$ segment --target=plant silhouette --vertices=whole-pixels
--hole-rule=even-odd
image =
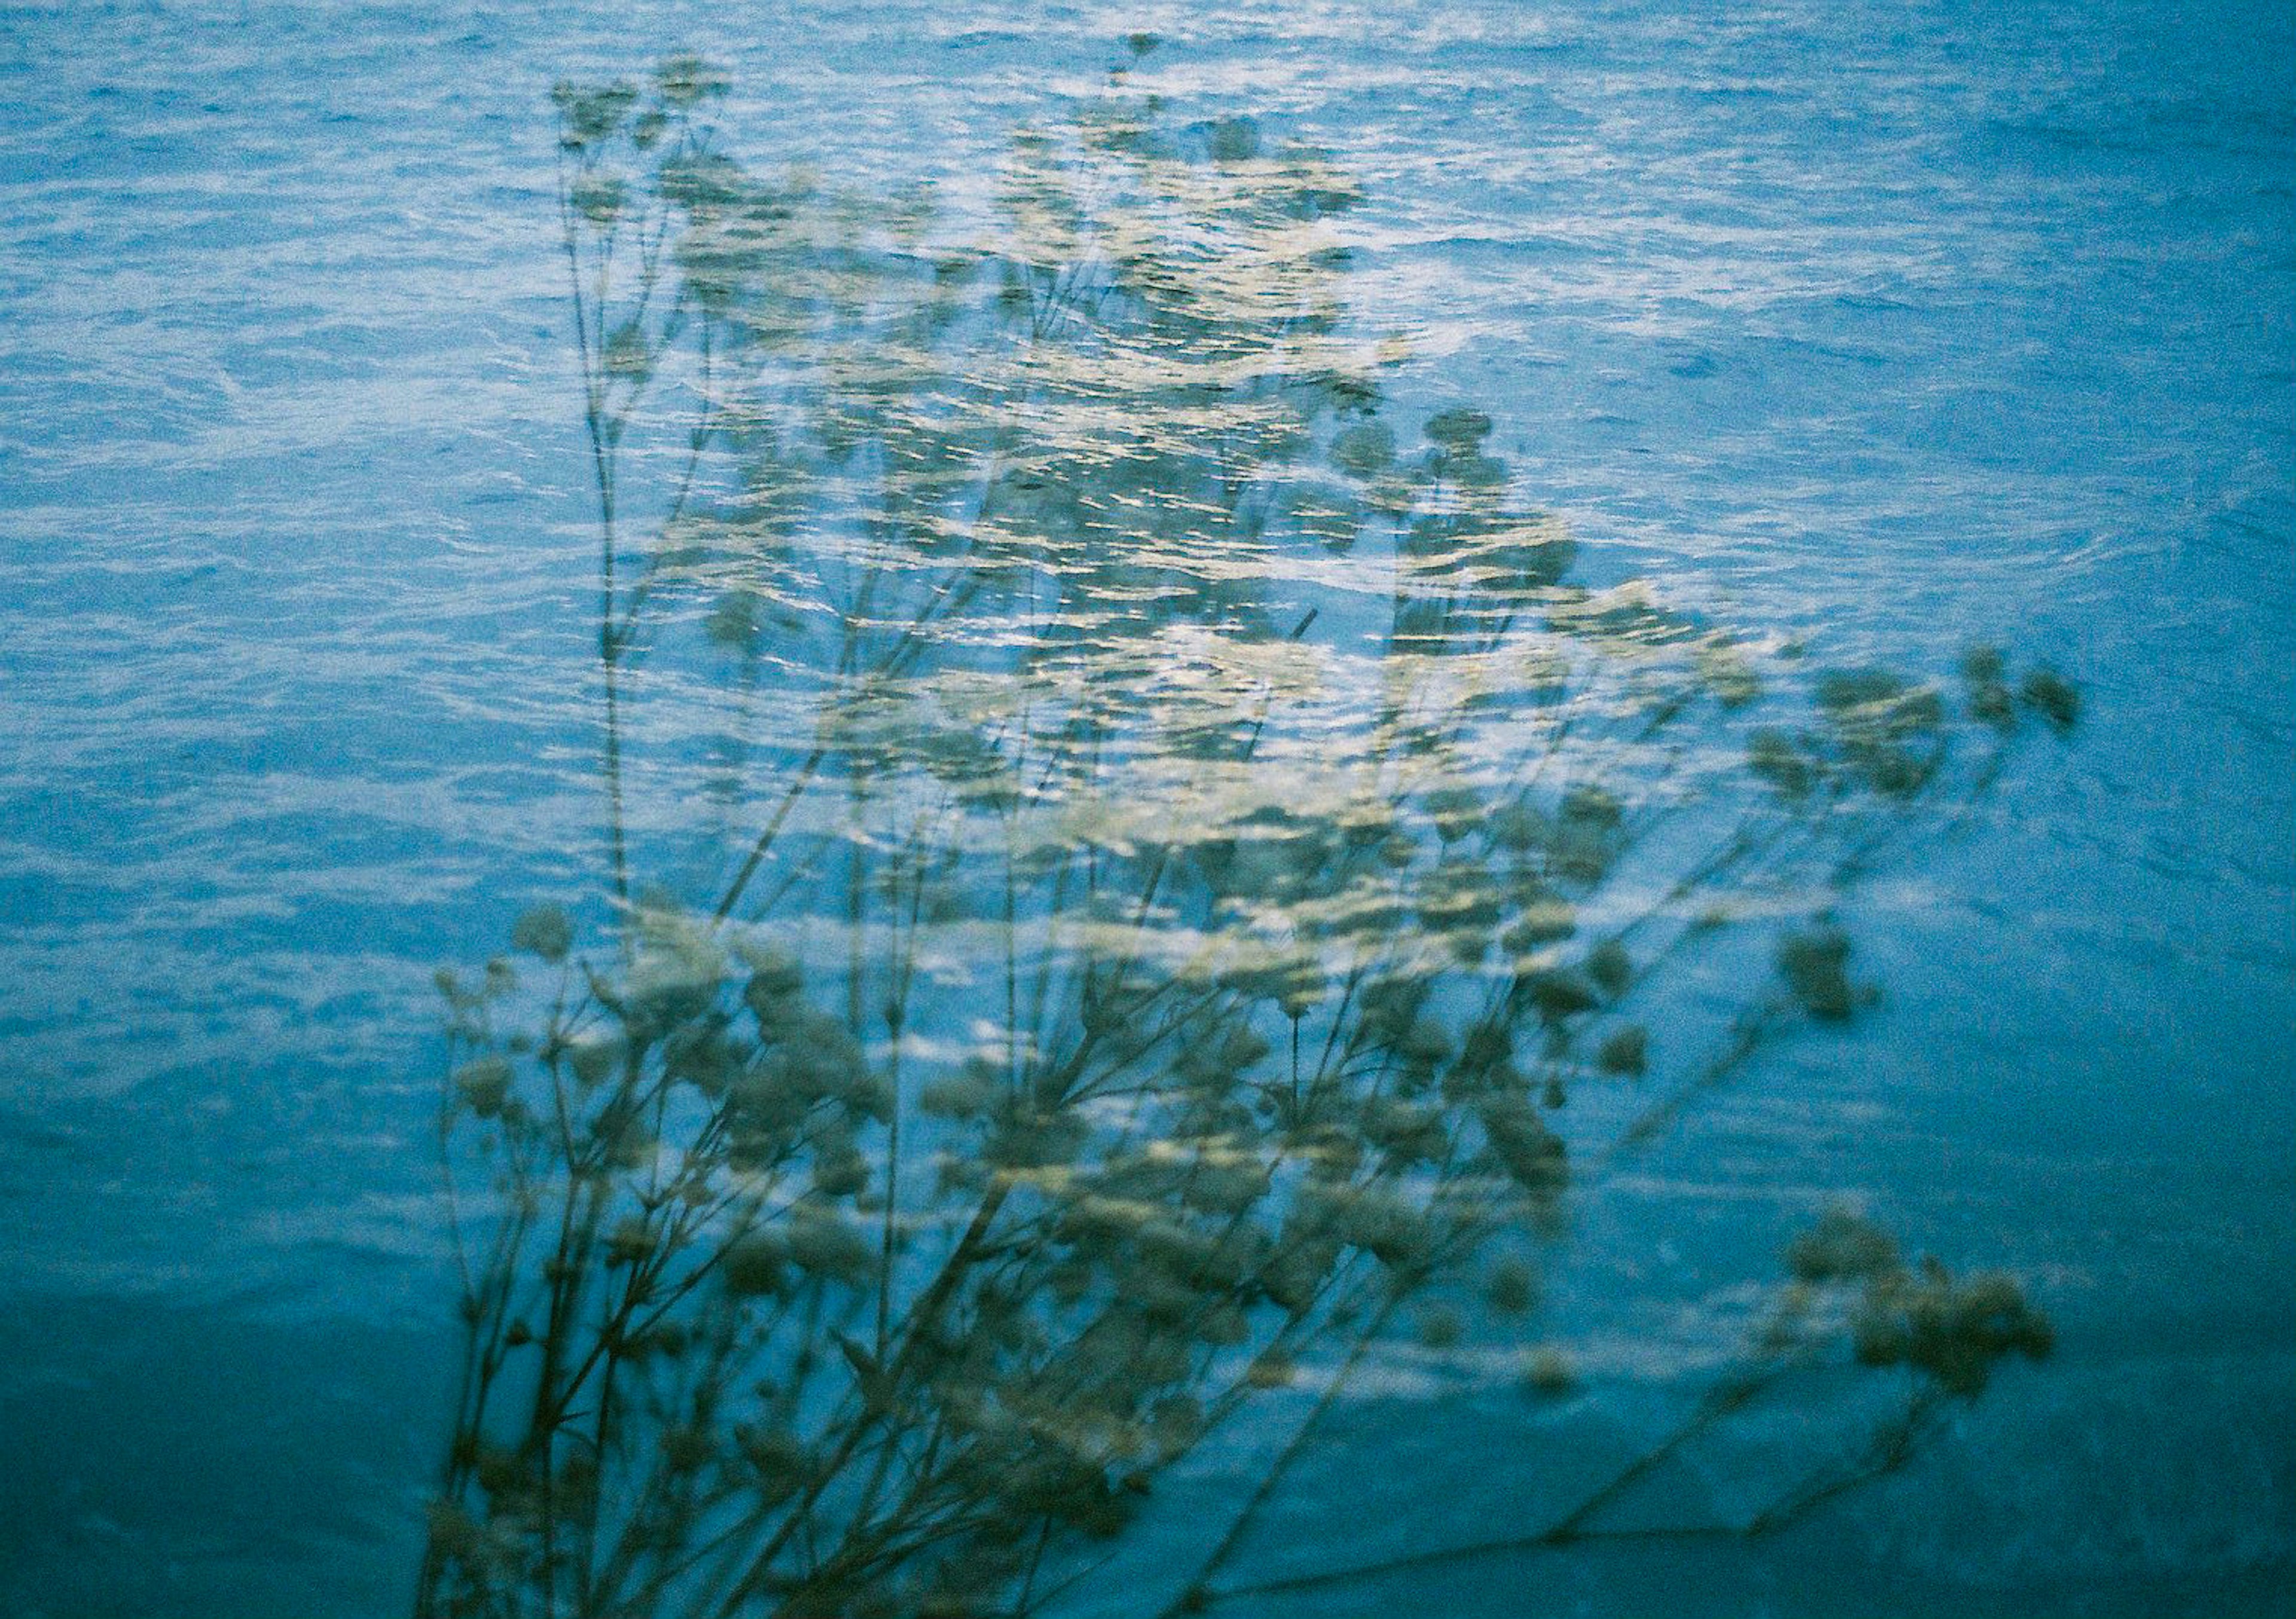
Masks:
[[[1605,1173],[1795,1018],[1849,1019],[1868,997],[1836,910],[1863,865],[1986,788],[2028,715],[2070,729],[2072,688],[1980,649],[1950,687],[1871,668],[1819,672],[1638,582],[1590,588],[1562,522],[1522,503],[1484,412],[1459,404],[1406,428],[1387,402],[1398,357],[1350,327],[1338,218],[1359,199],[1326,156],[1238,118],[1183,126],[1116,71],[1103,97],[1014,136],[985,236],[973,241],[922,192],[865,196],[737,165],[709,122],[725,81],[697,58],[673,58],[648,83],[560,88],[561,207],[597,498],[609,919],[594,950],[566,911],[532,912],[482,975],[442,974],[453,1048],[439,1131],[462,1265],[465,1358],[416,1606],[422,1615],[1025,1614],[1051,1602],[1203,1436],[1271,1389],[1304,1382],[1317,1402],[1173,1604],[1214,1604],[1230,1549],[1364,1358],[1407,1310],[1436,1349],[1481,1316],[1528,1324],[1572,1184]],[[1813,1471],[1742,1531],[1772,1527],[1903,1456],[1935,1412],[2048,1331],[2006,1279],[1956,1280],[1842,1212],[1805,1237],[1746,1360],[1677,1435],[1522,1543],[1583,1540],[1665,1455],[1830,1355],[1898,1370],[1906,1402],[1857,1468]],[[1726,1027],[1674,1015],[1683,968],[1746,938],[1765,971]],[[1517,1325],[1527,1385],[1566,1386],[1568,1360]],[[650,765],[701,753],[716,784],[699,837],[683,773]]]

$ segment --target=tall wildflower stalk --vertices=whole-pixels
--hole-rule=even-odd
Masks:
[[[1430,1346],[1505,1331],[1534,1387],[1570,1376],[1535,1330],[1538,1286],[1573,1188],[1608,1173],[1791,1022],[1848,1020],[1866,999],[1836,910],[1877,852],[1984,789],[2029,716],[2069,727],[2071,689],[1980,649],[1948,683],[1866,668],[1813,675],[1642,581],[1591,588],[1563,524],[1523,502],[1484,412],[1459,404],[1406,428],[1388,404],[1398,357],[1350,326],[1340,218],[1359,195],[1323,154],[1234,119],[1177,127],[1123,75],[1066,121],[1016,131],[986,239],[944,220],[925,192],[860,197],[737,165],[709,126],[722,79],[680,57],[649,84],[561,88],[562,216],[601,530],[599,627],[611,923],[595,948],[554,908],[530,913],[482,976],[444,976],[453,1052],[439,1124],[462,1263],[464,1365],[416,1607],[426,1615],[1023,1614],[1046,1606],[1130,1522],[1162,1473],[1271,1390],[1306,1382],[1311,1413],[1171,1594],[1175,1612],[1219,1601],[1232,1550],[1365,1360],[1406,1315]],[[1907,1264],[1879,1231],[1837,1213],[1804,1238],[1743,1361],[1684,1426],[1521,1544],[1586,1540],[1664,1458],[1827,1358],[1854,1355],[1902,1379],[1906,1403],[1857,1467],[1810,1472],[1740,1531],[1772,1528],[1900,1459],[1939,1410],[2048,1336],[2013,1282]],[[673,848],[668,789],[631,768],[634,738],[714,780],[712,827]],[[1757,966],[1736,1018],[1704,1029],[1680,1008],[1685,969],[1727,952]],[[656,857],[688,887],[639,879]]]

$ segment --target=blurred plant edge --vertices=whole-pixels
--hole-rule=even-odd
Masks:
[[[1157,42],[1135,35],[1103,97],[1014,139],[986,241],[948,237],[928,190],[867,198],[742,168],[708,121],[728,80],[697,57],[672,57],[646,85],[559,87],[560,196],[600,521],[599,634],[611,944],[594,956],[568,912],[532,911],[480,975],[441,974],[451,1049],[438,1137],[463,1277],[463,1368],[416,1606],[422,1614],[1024,1613],[1055,1600],[1136,1515],[1159,1474],[1270,1390],[1315,1386],[1310,1410],[1170,1599],[1176,1612],[1251,1589],[1219,1582],[1232,1550],[1355,1371],[1411,1311],[1423,1354],[1498,1353],[1538,1398],[1578,1386],[1568,1355],[1529,1332],[1571,1190],[1622,1162],[1793,1021],[1848,1022],[1873,1000],[1842,917],[1859,872],[1983,799],[2021,732],[2078,723],[2072,684],[1980,647],[1945,682],[1866,667],[1821,671],[1637,583],[1588,588],[1562,524],[1517,503],[1486,412],[1453,405],[1406,439],[1386,418],[1395,350],[1349,326],[1337,218],[1361,198],[1323,153],[1237,117],[1177,125],[1131,78]],[[2008,1278],[1956,1280],[1841,1208],[1791,1247],[1786,1277],[1727,1374],[1673,1434],[1515,1545],[1594,1539],[1666,1458],[1816,1365],[1857,1361],[1901,1380],[1905,1398],[1854,1467],[1820,1463],[1733,1533],[1772,1529],[1903,1460],[1944,1404],[1979,1394],[2005,1355],[2045,1353],[2048,1328]],[[716,885],[686,895],[635,878],[682,808],[639,744],[700,733],[715,776]],[[1752,986],[1728,1016],[1696,1012],[1717,972]]]

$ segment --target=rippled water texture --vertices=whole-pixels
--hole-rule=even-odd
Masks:
[[[607,1298],[650,1255],[726,1255],[699,1297],[778,1309],[718,1432],[670,1402],[608,1475],[614,1503],[673,1499],[638,1464],[718,1443],[748,1487],[809,1446],[806,1539],[742,1542],[790,1578],[943,1452],[982,1459],[947,1497],[996,1536],[1059,1529],[1030,1587],[1052,1613],[1150,1613],[1204,1571],[1212,1612],[2287,1612],[2296,1585],[2296,28],[2284,6],[14,6],[0,20],[0,1607],[26,1614],[398,1614],[442,1573],[534,1598],[510,1402],[462,1383],[551,1251],[484,1246],[525,1190],[555,1209],[571,1177],[545,1121],[569,1098],[615,1197],[594,1259]],[[644,77],[668,51],[704,53],[729,93],[703,99],[772,246],[701,233],[621,340],[638,235],[578,349],[552,86]],[[616,445],[618,868],[603,748],[598,463],[584,405]],[[1988,1362],[1906,1347],[1967,1277],[2016,1278]],[[1854,1470],[1909,1397],[1932,1419],[1884,1475],[1755,1535],[1737,1529]],[[628,1145],[619,1073],[674,1100]],[[1086,308],[1079,218],[1125,295]],[[716,1351],[637,1353],[626,1391]],[[1950,1284],[1883,1257],[1870,1231],[1952,1269]],[[669,1207],[734,1222],[680,1248]]]

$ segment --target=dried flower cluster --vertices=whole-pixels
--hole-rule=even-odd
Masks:
[[[1852,1016],[1849,935],[1808,902],[1924,804],[1982,783],[2023,708],[2069,726],[2072,689],[2042,669],[2013,696],[1998,654],[1972,655],[1962,695],[1880,670],[1793,678],[1791,664],[1638,584],[1590,589],[1561,522],[1521,503],[1486,413],[1460,405],[1401,430],[1387,401],[1395,354],[1349,328],[1337,217],[1359,199],[1324,156],[1238,118],[1179,127],[1124,80],[1065,125],[1018,133],[987,242],[954,239],[925,194],[861,197],[738,166],[706,123],[725,80],[679,57],[651,84],[559,91],[563,217],[598,493],[612,917],[594,950],[563,910],[530,912],[480,979],[442,974],[455,1052],[440,1126],[463,1256],[468,1353],[419,1605],[431,1615],[1012,1614],[1041,1606],[1088,1541],[1122,1530],[1160,1471],[1264,1390],[1344,1374],[1407,1304],[1431,1350],[1531,1314],[1576,1165],[1641,1140],[1785,1018]],[[2046,1331],[2006,1280],[1956,1284],[1843,1215],[1794,1249],[1789,1302],[1759,1353],[1775,1361],[1822,1342],[1971,1395],[2002,1353],[2045,1348]],[[1775,964],[1718,1050],[1671,1047],[1669,968],[1699,953],[1721,908],[1775,918]],[[699,747],[719,781],[713,886],[685,894],[634,879],[684,807],[642,760]],[[1556,1346],[1522,1342],[1525,1384],[1554,1394],[1575,1380]]]

